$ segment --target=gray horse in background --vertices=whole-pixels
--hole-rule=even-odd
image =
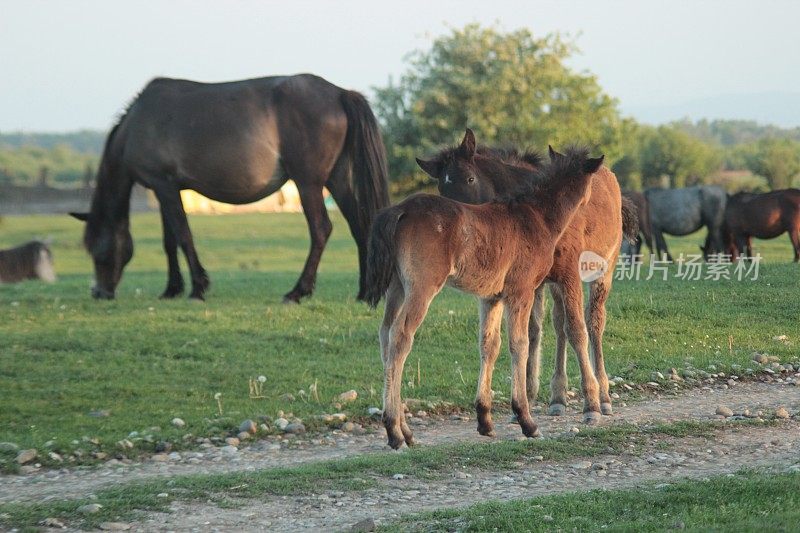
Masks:
[[[650,220],[657,256],[662,257],[665,253],[669,261],[673,260],[668,250],[663,233],[678,236],[690,234],[705,226],[709,229],[705,247],[708,253],[721,253],[724,249],[722,233],[727,196],[725,190],[718,186],[705,185],[678,189],[663,189],[655,188],[647,189],[644,194],[648,204]]]

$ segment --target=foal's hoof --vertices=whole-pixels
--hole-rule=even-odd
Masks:
[[[566,406],[562,404],[557,403],[553,403],[548,407],[547,414],[550,416],[562,416],[566,414]]]
[[[602,419],[602,415],[598,412],[594,411],[589,411],[584,413],[584,423],[588,425],[596,425],[600,423]]]
[[[404,438],[395,436],[393,435],[389,435],[388,440],[388,445],[393,449],[397,450],[406,442]]]
[[[601,410],[603,415],[613,415],[613,411],[612,404],[609,402],[603,402],[605,403],[601,403]]]
[[[479,434],[484,436],[491,437],[495,437],[496,433],[493,427],[494,426],[488,426],[480,425],[479,423],[478,430]]]

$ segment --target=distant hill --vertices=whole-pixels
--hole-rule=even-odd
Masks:
[[[107,132],[92,130],[81,130],[76,132],[62,133],[26,133],[20,132],[0,133],[0,149],[16,149],[24,147],[34,147],[46,149],[50,149],[60,146],[65,146],[81,154],[97,156],[101,155]]]
[[[763,125],[754,121],[736,120],[703,120],[695,122],[684,120],[673,122],[671,125],[700,140],[706,142],[718,144],[722,146],[731,146],[756,142],[765,138],[779,138],[800,141],[800,127],[790,128],[783,128],[772,125]]]
[[[761,93],[720,95],[708,98],[698,99],[670,105],[649,105],[627,106],[622,104],[623,111],[639,121],[651,124],[662,124],[684,119],[694,121],[715,119],[753,121],[763,124],[770,124],[785,128],[800,128],[800,92],[787,92],[785,93]]]

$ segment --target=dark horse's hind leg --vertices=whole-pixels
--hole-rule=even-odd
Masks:
[[[204,300],[204,294],[210,285],[210,281],[198,258],[186,216],[180,196],[180,191],[174,187],[167,184],[153,188],[160,203],[164,228],[164,245],[167,253],[169,265],[169,281],[163,297],[171,297],[180,293],[170,294],[172,289],[177,289],[178,285],[173,284],[178,278],[182,287],[183,282],[180,276],[175,245],[179,244],[183,251],[190,269],[192,284],[192,290],[189,297],[195,299]],[[177,271],[177,278],[173,277]]]
[[[347,222],[358,249],[359,267],[359,289],[357,299],[363,300],[366,289],[365,282],[368,228],[362,228],[359,221],[358,214],[358,208],[353,190],[350,185],[346,175],[342,176],[333,174],[326,185]]]
[[[308,224],[311,243],[309,254],[300,277],[293,289],[284,296],[284,302],[299,302],[302,297],[310,295],[314,289],[318,267],[323,250],[332,231],[332,224],[325,208],[321,185],[313,184],[301,185],[297,182],[303,210]]]
[[[181,274],[177,254],[178,243],[174,231],[171,230],[165,210],[162,205],[161,210],[161,214],[163,233],[163,244],[168,261],[168,282],[165,291],[162,293],[161,298],[173,298],[182,294],[184,290],[184,281]]]

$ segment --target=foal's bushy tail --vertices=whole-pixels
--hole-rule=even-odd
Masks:
[[[635,243],[639,232],[639,216],[637,207],[630,199],[623,195],[621,198],[622,202],[622,226],[624,238],[631,244]]]
[[[379,211],[372,223],[368,245],[365,301],[374,309],[385,294],[393,278],[396,274],[396,256],[395,235],[398,224],[404,214],[399,207],[395,206]]]
[[[343,91],[341,101],[348,123],[344,150],[349,153],[353,171],[353,186],[357,203],[358,221],[361,231],[366,233],[377,211],[389,205],[388,182],[388,169],[387,158],[378,123],[365,97],[360,93],[353,91]]]

